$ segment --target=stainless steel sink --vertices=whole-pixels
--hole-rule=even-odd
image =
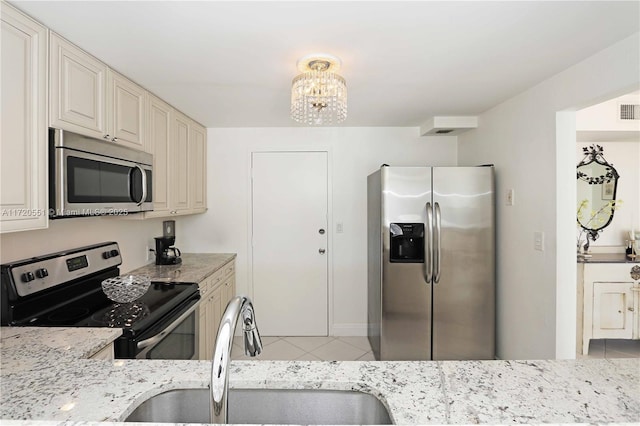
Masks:
[[[229,389],[229,423],[237,424],[392,424],[388,411],[379,399],[369,394],[355,391],[322,390]],[[208,389],[179,389],[165,392],[146,400],[129,415],[125,421],[130,422],[209,423],[210,394]]]

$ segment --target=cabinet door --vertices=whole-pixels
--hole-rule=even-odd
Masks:
[[[145,150],[145,125],[147,106],[147,92],[141,87],[119,74],[109,69],[107,76],[107,128],[113,142],[135,149],[141,150]]]
[[[171,136],[171,117],[172,107],[153,95],[149,96],[149,127],[148,134],[147,151],[153,154],[154,167],[153,172],[153,195],[154,211],[145,214],[149,216],[165,216],[169,214],[170,207],[169,204],[170,191],[169,184],[170,157],[169,153]]]
[[[631,339],[633,331],[633,283],[615,282],[594,282],[593,287],[593,338],[612,338]]]
[[[188,177],[189,155],[188,151],[189,143],[189,119],[178,111],[175,111],[173,122],[173,139],[171,142],[171,166],[169,176],[171,188],[171,195],[170,200],[172,209],[177,210],[185,210],[189,208],[189,181]]]
[[[206,208],[206,129],[205,129],[193,121],[190,129],[189,154],[189,168],[191,193],[190,198],[191,203],[190,207],[194,212],[203,212]]]
[[[46,228],[48,216],[47,205],[47,120],[46,116],[47,40],[47,29],[7,4],[1,2],[1,44],[2,58],[1,63],[0,168],[0,232],[7,232]]]
[[[50,125],[90,136],[101,138],[106,136],[104,115],[105,107],[105,87],[107,66],[59,36],[51,32],[50,48]]]

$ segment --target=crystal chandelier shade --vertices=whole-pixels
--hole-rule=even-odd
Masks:
[[[328,55],[312,55],[298,60],[298,68],[303,72],[293,79],[291,95],[291,118],[298,122],[313,126],[326,125],[343,122],[347,115],[347,91],[345,79],[335,72],[339,67],[339,59]]]

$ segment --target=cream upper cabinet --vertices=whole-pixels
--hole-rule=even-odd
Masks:
[[[190,192],[189,183],[189,158],[190,119],[182,113],[175,111],[172,123],[173,129],[173,140],[170,149],[172,162],[170,163],[169,184],[172,188],[170,195],[170,200],[171,206],[175,213],[180,210],[189,210],[189,204]]]
[[[115,143],[135,149],[145,150],[145,138],[147,129],[147,91],[125,77],[110,69],[106,65],[55,33],[51,33],[50,48],[50,126],[56,127],[104,140],[109,143]]]
[[[170,146],[172,138],[172,129],[171,125],[173,108],[165,102],[150,94],[149,98],[148,139],[146,150],[153,154],[153,195],[154,211],[145,213],[145,216],[152,217],[165,216],[169,214],[170,206],[169,164],[170,158]]]
[[[190,207],[194,213],[206,211],[206,184],[207,180],[206,171],[206,129],[192,121],[191,123],[189,147],[189,160],[190,186],[191,191],[190,198]]]
[[[0,232],[10,232],[46,228],[48,219],[47,186],[47,29],[4,2],[1,2],[1,57],[0,192]]]
[[[108,137],[105,118],[107,69],[106,65],[51,31],[50,42],[50,126],[56,127],[98,138]]]
[[[110,68],[107,72],[107,129],[111,141],[134,149],[145,150],[146,123],[147,117],[147,91]]]
[[[206,129],[153,95],[149,95],[149,124],[147,150],[154,155],[154,211],[145,213],[143,217],[167,217],[205,212],[206,208]]]

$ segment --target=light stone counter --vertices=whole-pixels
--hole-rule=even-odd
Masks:
[[[370,393],[380,398],[388,407],[394,423],[401,424],[548,423],[599,423],[638,422],[640,418],[640,359],[593,360],[585,359],[573,361],[459,361],[437,362],[320,362],[298,361],[232,361],[229,385],[234,388],[302,388],[353,389]],[[26,338],[8,335],[2,328],[2,368],[0,402],[0,418],[4,420],[30,420],[26,422],[9,422],[16,424],[36,424],[34,420],[79,422],[84,425],[94,422],[123,421],[140,402],[165,390],[181,388],[206,388],[210,373],[210,363],[205,361],[92,360],[78,359],[90,353],[81,349],[70,351],[63,345],[53,344],[48,340],[64,342],[55,335],[29,331]],[[74,329],[70,335],[82,342],[100,338],[93,329]]]
[[[131,274],[149,275],[152,279],[159,280],[170,280],[180,282],[193,282],[198,283],[221,268],[236,257],[236,253],[182,253],[182,263],[178,265],[161,265],[149,264],[129,272]]]

